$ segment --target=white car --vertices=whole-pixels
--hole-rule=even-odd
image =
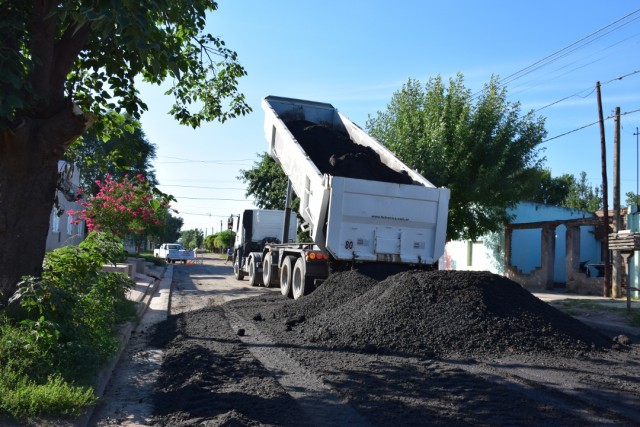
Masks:
[[[154,256],[156,257],[165,259],[169,263],[174,263],[177,261],[181,261],[186,264],[190,260],[195,260],[195,255],[193,251],[185,250],[181,244],[175,243],[164,243],[158,248],[154,250]]]

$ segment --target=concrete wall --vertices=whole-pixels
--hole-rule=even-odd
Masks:
[[[503,270],[496,267],[504,262],[503,258],[504,248],[497,256],[486,246],[486,241],[483,239],[477,242],[457,241],[446,242],[445,253],[439,265],[441,269],[454,270],[466,270],[489,271],[502,274]],[[512,234],[511,265],[518,270],[514,274],[521,278],[529,275],[532,282],[544,282],[544,278],[538,277],[546,273],[540,271],[541,263],[542,229],[515,229]],[[593,213],[560,207],[528,202],[522,202],[509,212],[513,217],[512,224],[560,220],[568,220],[595,217]],[[567,279],[566,258],[566,229],[565,225],[559,225],[552,236],[555,248],[553,282],[565,283]],[[594,226],[581,226],[579,241],[579,262],[599,262],[601,258],[600,242],[596,240]],[[471,257],[469,257],[469,245],[471,249]]]
[[[541,254],[542,236],[541,229],[513,230],[511,265],[518,269],[521,273],[528,274],[541,266]],[[515,216],[512,224],[560,220],[567,220],[596,217],[593,213],[560,207],[528,202],[523,202],[518,204],[511,213]],[[579,262],[600,262],[601,258],[600,242],[595,239],[595,226],[581,226],[580,231],[580,249]],[[563,224],[555,228],[555,249],[553,282],[565,283],[567,278],[566,271],[566,228]]]

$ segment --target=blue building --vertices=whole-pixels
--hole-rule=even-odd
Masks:
[[[459,270],[486,270],[502,274],[528,288],[549,289],[561,285],[577,292],[600,294],[602,290],[602,278],[597,278],[602,257],[602,242],[595,229],[599,219],[594,213],[561,207],[529,202],[522,202],[508,212],[513,219],[505,226],[504,235],[499,238],[488,236],[476,242],[448,242],[441,268]]]

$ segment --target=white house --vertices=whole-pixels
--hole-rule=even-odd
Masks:
[[[78,194],[80,179],[79,172],[73,165],[63,161],[59,161],[58,166],[60,174],[60,189],[56,190],[57,203],[52,210],[46,244],[46,250],[50,251],[63,246],[72,245],[76,245],[83,241],[85,237],[85,223],[74,224],[74,218],[66,212],[70,210],[81,210],[82,206],[78,200]]]

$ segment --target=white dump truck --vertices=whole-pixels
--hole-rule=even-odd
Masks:
[[[285,211],[281,210],[248,209],[243,211],[238,217],[234,247],[233,262],[235,279],[241,280],[247,275],[251,286],[257,286],[262,284],[263,269],[263,253],[266,247],[282,243],[283,229],[285,221]],[[297,227],[297,218],[295,213],[289,212],[289,217],[287,235],[292,237],[285,242],[290,243],[295,240]]]
[[[445,188],[437,188],[421,175],[407,166],[385,147],[342,114],[330,104],[268,95],[261,101],[265,116],[264,132],[269,145],[269,154],[283,169],[293,190],[300,199],[299,213],[303,220],[301,228],[311,236],[313,244],[292,244],[266,245],[254,260],[252,283],[268,286],[279,284],[282,294],[296,299],[310,292],[329,275],[330,267],[339,266],[368,265],[390,270],[428,267],[436,263],[444,250],[450,191]],[[289,239],[283,235],[280,241]]]

